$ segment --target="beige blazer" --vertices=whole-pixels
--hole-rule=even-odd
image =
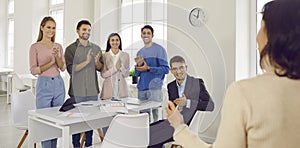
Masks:
[[[279,77],[271,72],[269,72],[262,75],[249,79],[244,80],[231,84],[226,93],[222,110],[221,121],[216,139],[213,145],[213,148],[295,148],[300,147],[300,80],[294,80],[283,77]],[[187,148],[208,148],[209,146],[202,141],[195,135],[190,132],[186,126],[179,126],[175,130],[174,137],[175,141]]]
[[[111,55],[107,52],[105,53],[103,58],[104,60],[104,65],[103,69],[101,73],[102,78],[104,78],[104,81],[102,87],[101,95],[101,99],[108,99],[112,98],[113,94],[114,83],[117,78],[118,80],[118,96],[121,98],[128,97],[128,87],[125,78],[129,76],[130,67],[129,60],[129,54],[120,50],[119,52],[120,52],[119,60],[121,61],[121,67],[119,71],[116,69],[113,63],[113,59]]]

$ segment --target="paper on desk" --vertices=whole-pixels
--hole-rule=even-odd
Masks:
[[[105,112],[109,112],[124,113],[128,113],[128,109],[124,106],[119,106],[107,104],[105,106],[101,106],[100,109],[101,111]]]
[[[84,113],[70,112],[64,112],[58,116],[63,117],[67,117],[76,118],[81,117],[85,117],[89,115],[89,113]]]

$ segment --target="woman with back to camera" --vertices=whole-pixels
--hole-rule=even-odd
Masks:
[[[30,68],[31,74],[35,75],[39,75],[38,77],[36,89],[37,89],[36,96],[36,105],[37,109],[59,106],[63,104],[65,97],[65,91],[64,84],[63,80],[60,75],[60,71],[64,71],[66,67],[64,58],[63,53],[63,49],[61,45],[55,42],[56,25],[55,21],[52,17],[48,16],[44,17],[40,25],[38,38],[36,43],[32,44],[30,48]],[[56,148],[57,143],[57,139],[51,139],[53,140],[42,141],[42,148]]]
[[[125,78],[129,76],[130,67],[129,60],[129,54],[125,52],[122,51],[122,45],[121,38],[118,33],[113,33],[108,36],[106,51],[103,58],[104,58],[104,67],[102,73],[101,71],[101,76],[105,79],[103,83],[101,94],[101,99],[119,98],[123,98],[128,97],[128,91],[127,84]]]
[[[300,146],[300,97],[300,25],[300,0],[275,0],[265,4],[262,12],[263,16],[260,30],[257,36],[258,49],[260,53],[260,64],[264,72],[263,74],[249,79],[239,81],[231,84],[226,93],[221,115],[221,121],[217,136],[213,145],[206,144],[195,135],[193,135],[183,123],[180,113],[175,108],[173,103],[169,102],[170,109],[166,108],[170,124],[175,128],[174,135],[175,141],[186,148],[280,148],[295,148]]]

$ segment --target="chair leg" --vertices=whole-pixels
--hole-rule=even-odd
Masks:
[[[101,128],[97,129],[99,136],[101,142],[103,142],[104,136],[103,132]]]
[[[80,148],[83,148],[84,141],[85,137],[85,133],[83,132],[81,133],[80,134],[80,140],[81,138],[80,143]]]
[[[26,130],[23,136],[22,137],[22,138],[19,143],[17,147],[17,148],[21,148],[21,147],[25,140],[28,134],[28,130]]]

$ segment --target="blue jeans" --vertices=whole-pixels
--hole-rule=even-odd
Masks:
[[[78,103],[88,101],[96,101],[98,97],[99,96],[91,96],[81,97],[75,96],[75,102]],[[92,145],[92,142],[93,130],[89,130],[91,131],[86,131],[85,134],[85,147],[88,147]],[[72,137],[72,143],[74,147],[75,148],[80,148],[80,133],[76,133],[78,134],[73,134]]]
[[[37,109],[52,107],[60,106],[64,103],[65,95],[65,89],[63,80],[59,74],[58,76],[54,77],[39,76],[38,79],[36,89],[37,87],[36,98],[36,105]],[[55,137],[55,139],[44,141],[42,141],[42,147],[45,148],[56,148],[57,144],[57,140]]]
[[[143,91],[138,91],[138,99],[143,101],[144,100],[148,100],[158,102],[162,102],[163,96],[162,90],[147,90]],[[158,109],[152,109],[153,119],[155,120],[152,122],[158,121]],[[145,111],[149,113],[150,113],[150,110]]]

